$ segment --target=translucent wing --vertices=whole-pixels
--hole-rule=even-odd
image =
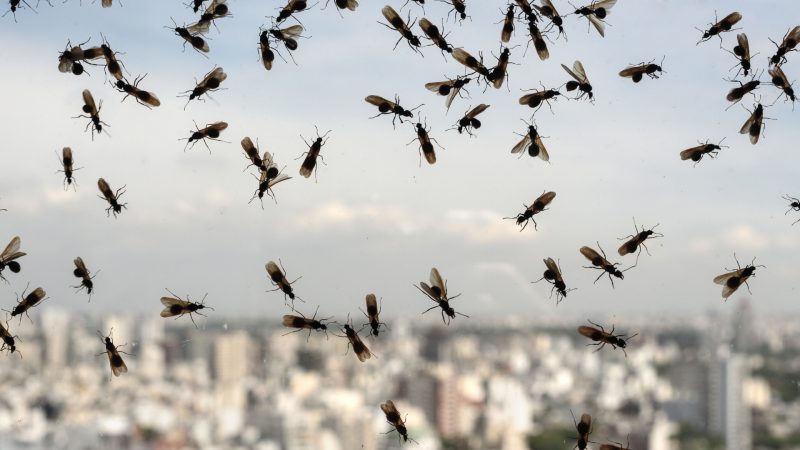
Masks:
[[[101,192],[107,201],[111,202],[111,201],[115,200],[114,195],[110,187],[106,181],[101,177],[98,181],[98,187]]]
[[[479,104],[465,115],[466,118],[473,118],[481,113],[490,107],[490,105],[483,104]]]
[[[226,129],[229,125],[225,122],[217,122],[207,126],[206,129],[213,129],[218,131],[222,131]]]
[[[541,136],[537,135],[534,142],[537,146],[539,150],[538,157],[545,161],[549,161],[549,155],[541,139]],[[552,201],[552,197],[546,202],[548,203]],[[553,193],[553,197],[556,195]]]
[[[450,80],[447,81],[426,83],[424,86],[429,91],[438,93],[441,87],[445,86],[449,86],[452,88],[454,81]]]
[[[88,89],[87,89],[82,92],[82,94],[83,100],[85,105],[89,107],[91,111],[90,114],[94,115],[97,114],[97,110],[96,106],[95,101],[91,93]]]
[[[274,261],[269,261],[265,266],[268,273],[272,279],[280,279],[284,278],[284,274],[278,266]]]
[[[519,153],[526,149],[530,144],[531,140],[530,138],[530,134],[526,133],[520,141],[512,148],[511,153],[514,154]]]
[[[646,73],[647,65],[642,65],[632,66],[622,70],[618,73],[622,77],[631,77],[637,74],[642,74]]]
[[[548,270],[549,270],[554,274],[556,279],[561,279],[562,276],[558,267],[556,263],[552,258],[549,257],[543,260]]]
[[[377,313],[378,315],[378,308],[376,296],[373,294],[368,294],[365,299],[368,315],[369,321],[378,320]]]
[[[582,64],[579,60],[576,60],[573,65],[574,73],[578,75],[578,80],[584,83],[588,82],[588,77]]]
[[[602,333],[601,331],[593,327],[587,326],[581,326],[576,330],[582,335],[589,338],[592,338],[598,334]]]
[[[738,12],[733,12],[728,15],[719,22],[720,24],[723,23],[732,26],[739,22],[742,18],[742,15]]]
[[[800,26],[795,26],[786,36],[782,42],[782,46],[788,49],[794,48],[800,41]],[[795,45],[791,45],[792,42]]]
[[[544,6],[549,7],[552,11],[552,15],[553,17],[557,17],[560,15],[559,14],[552,2],[549,0],[541,0],[541,2]]]
[[[89,272],[86,267],[81,257],[78,257],[74,259],[74,263],[77,268],[82,272],[86,274],[90,273]]]
[[[19,236],[15,236],[7,245],[3,251],[0,255],[0,260],[4,261],[8,261],[7,257],[18,252],[20,247],[20,240]]]
[[[587,259],[593,262],[594,261],[598,259],[603,260],[605,259],[597,252],[593,249],[587,246],[584,246],[580,248],[580,253],[584,255]]]
[[[699,145],[694,147],[693,147],[680,152],[680,156],[682,160],[686,160],[690,159],[704,149],[705,145]]]
[[[440,291],[444,293],[445,291],[445,284],[438,270],[435,267],[431,269],[430,276],[430,281],[433,286],[439,288]]]
[[[605,26],[604,22],[593,14],[591,15],[586,16],[587,18],[590,22],[596,29],[601,36],[604,37],[604,30]]]
[[[279,30],[285,37],[290,38],[299,38],[303,31],[304,31],[303,26],[298,24],[285,28]]]
[[[624,256],[630,253],[629,248],[630,244],[633,243],[638,242],[637,238],[633,237],[620,246],[618,250],[618,254],[621,256]],[[637,247],[634,247],[634,250],[639,247],[637,243]]]
[[[201,86],[206,86],[210,80],[215,79],[220,83],[226,79],[228,75],[224,71],[222,67],[217,67],[206,74],[202,81],[198,84]]]
[[[261,160],[263,166],[267,168],[268,169],[271,167],[275,166],[275,164],[272,155],[267,151],[265,151]]]
[[[737,42],[739,46],[742,49],[743,55],[740,57],[745,60],[750,60],[750,53],[749,42],[747,37],[745,33],[737,34]]]
[[[268,186],[271,187],[283,181],[290,179],[291,177],[285,174],[279,174],[277,177],[270,181]]]
[[[397,104],[391,101],[379,96],[375,95],[370,95],[365,97],[365,101],[376,106],[380,107],[386,105],[391,110],[398,106]]]
[[[563,64],[561,64],[562,67],[572,78],[581,83],[583,83],[586,81],[585,76],[580,76],[575,72],[574,72],[569,68]],[[577,65],[578,61],[576,61]],[[582,69],[582,64],[581,67]]]
[[[556,193],[552,191],[551,191],[544,193],[540,196],[534,201],[540,203],[544,206],[545,206],[552,202],[552,201],[556,195]]]
[[[106,351],[110,363],[112,372],[114,376],[119,376],[123,373],[127,373],[128,369],[126,365],[119,354],[119,352],[115,350],[114,352]],[[118,363],[116,366],[113,362],[117,359]]]
[[[383,15],[395,29],[403,29],[407,28],[404,21],[392,7],[386,4],[381,11]],[[402,25],[399,27],[394,27],[395,22]]]
[[[348,336],[349,339],[353,348],[354,352],[360,361],[364,362],[372,356],[370,351],[360,338],[358,334],[354,332],[352,336]]]
[[[436,294],[428,284],[424,282],[420,282],[420,287],[423,292],[433,299],[433,300],[438,302],[440,296]]]
[[[608,13],[611,8],[616,4],[617,0],[601,0],[603,1],[596,2],[591,4],[590,8],[595,11],[601,8],[605,9],[607,13]]]
[[[717,284],[726,284],[728,280],[729,279],[736,276],[739,276],[740,272],[740,270],[736,270],[718,276],[713,279],[713,282]]]
[[[186,310],[188,306],[188,302],[186,301],[170,297],[162,297],[160,300],[165,307],[160,314],[161,317],[171,317],[182,314]],[[180,310],[173,311],[173,306],[179,306]]]

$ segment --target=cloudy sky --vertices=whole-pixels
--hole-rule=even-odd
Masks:
[[[800,226],[791,227],[782,193],[800,197],[797,112],[781,100],[767,110],[766,136],[754,147],[738,130],[749,115],[740,104],[725,111],[735,57],[719,48],[718,38],[696,46],[701,27],[733,10],[741,11],[757,70],[765,69],[773,45],[800,17],[800,4],[794,1],[620,1],[611,13],[605,39],[578,16],[564,18],[568,38],[549,43],[551,58],[543,62],[525,48],[526,36],[520,24],[514,35],[508,90],[470,86],[471,99],[457,99],[446,115],[443,98],[427,91],[422,85],[464,73],[463,67],[431,46],[419,56],[402,43],[393,51],[398,34],[378,24],[384,2],[363,1],[357,10],[340,15],[321,4],[299,16],[307,30],[294,55],[297,65],[277,59],[270,73],[261,66],[257,52],[258,30],[281,6],[278,2],[228,0],[233,17],[221,20],[210,33],[208,58],[182,46],[182,40],[163,26],[191,22],[197,17],[177,1],[129,0],[112,8],[72,1],[17,12],[17,24],[9,13],[0,23],[2,76],[0,209],[0,240],[22,237],[22,273],[7,274],[11,284],[0,284],[0,302],[7,310],[27,283],[47,289],[51,304],[67,308],[158,313],[165,288],[200,299],[204,292],[220,317],[250,313],[278,317],[286,311],[281,294],[271,293],[264,263],[280,258],[305,301],[300,310],[344,314],[362,305],[366,292],[383,297],[385,315],[414,317],[431,303],[411,286],[427,277],[432,265],[439,268],[453,293],[463,293],[453,306],[471,316],[510,312],[531,317],[601,311],[612,316],[645,311],[699,312],[731,306],[749,295],[743,288],[724,303],[712,278],[739,261],[765,264],[751,283],[755,308],[767,312],[797,311]],[[132,77],[148,73],[140,87],[158,94],[163,106],[149,111],[109,87],[101,67],[88,67],[89,77],[59,73],[56,59],[68,40],[99,45],[103,33]],[[516,102],[524,89],[561,86],[569,78],[559,65],[581,60],[595,89],[596,103],[560,99],[535,115],[552,163],[509,154],[532,111]],[[617,257],[618,238],[634,233],[632,218],[665,234],[649,245],[650,250],[613,290],[606,277],[598,282],[578,249],[599,241],[611,259],[629,266],[635,258]],[[449,41],[491,62],[498,53],[502,2],[471,0],[464,23],[445,22]],[[367,119],[376,112],[363,98],[371,94],[399,98],[409,107],[425,103],[418,111],[442,146],[436,165],[419,164],[412,124],[392,126],[390,118]],[[275,187],[278,202],[247,203],[257,185],[246,165],[239,142],[246,135],[259,142],[293,178]],[[330,133],[316,183],[297,174],[304,138],[313,138],[315,125]],[[211,101],[189,103],[177,96],[217,64],[229,75]],[[578,287],[557,308],[546,283],[529,284],[543,274],[545,257],[559,258],[568,287]],[[515,215],[546,189],[558,193],[550,208],[523,232],[502,217]],[[82,89],[88,89],[103,103],[101,115],[109,133],[91,138],[80,115]],[[126,184],[128,208],[116,219],[107,217],[95,185],[102,176],[115,188]],[[183,152],[194,121],[200,124],[223,120],[231,124],[209,151],[201,144]],[[72,259],[79,255],[98,275],[91,304],[73,290]],[[491,104],[474,139],[448,130],[469,107],[481,103]],[[694,166],[677,155],[701,140],[727,140],[718,158]],[[636,84],[617,75],[627,64],[663,59],[664,76]],[[64,191],[57,154],[65,145],[73,148],[78,189]],[[438,25],[449,7],[439,3],[426,5],[424,15]],[[791,80],[800,76],[800,54],[790,54],[784,69]],[[771,104],[779,91],[768,84],[755,92]],[[411,4],[402,11],[418,18],[424,12]],[[722,45],[732,48],[736,34],[728,33]],[[564,15],[571,9],[566,2],[554,2]],[[752,109],[755,98],[749,95],[742,104]],[[403,1],[389,1],[399,11]]]

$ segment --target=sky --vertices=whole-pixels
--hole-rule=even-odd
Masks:
[[[508,85],[500,89],[469,86],[470,98],[456,100],[447,114],[443,98],[426,90],[423,84],[465,74],[463,67],[431,46],[417,54],[402,42],[393,50],[398,34],[380,25],[383,2],[362,1],[357,10],[341,13],[321,3],[298,16],[306,30],[292,61],[277,59],[269,73],[261,65],[257,50],[259,30],[282,5],[274,1],[228,1],[233,17],[222,19],[210,33],[208,58],[188,48],[165,26],[196,21],[192,11],[176,1],[130,0],[103,10],[98,3],[70,1],[18,12],[0,19],[0,58],[3,62],[0,167],[0,246],[18,234],[22,239],[22,273],[8,274],[9,284],[0,283],[0,305],[8,310],[27,284],[47,290],[51,308],[158,314],[165,289],[199,300],[206,292],[216,318],[255,315],[278,318],[287,311],[281,293],[273,292],[263,265],[280,258],[304,303],[296,304],[303,313],[357,314],[368,292],[383,298],[383,315],[415,317],[432,303],[411,286],[426,279],[435,265],[446,279],[457,310],[475,317],[510,314],[533,318],[548,315],[618,317],[638,312],[695,314],[730,307],[749,296],[758,312],[797,312],[800,230],[781,195],[800,197],[797,112],[781,99],[766,109],[766,134],[755,147],[739,131],[756,99],[752,96],[726,110],[735,60],[716,38],[696,46],[701,27],[735,9],[745,17],[738,25],[749,36],[755,69],[764,70],[775,41],[800,20],[800,4],[793,1],[619,1],[610,14],[604,39],[581,16],[564,17],[567,36],[548,42],[551,58],[540,62],[532,48],[525,52],[526,31],[519,23],[512,39]],[[148,74],[139,87],[157,94],[163,105],[151,110],[123,97],[108,84],[101,67],[86,67],[89,74],[77,77],[57,71],[57,57],[68,41],[100,45],[102,32],[132,77]],[[581,59],[595,91],[595,104],[561,98],[534,116],[550,155],[550,163],[510,154],[532,113],[517,102],[524,89],[559,87],[569,79],[559,64],[569,65]],[[499,51],[504,2],[471,0],[465,22],[444,21],[448,41],[492,63]],[[636,258],[617,256],[618,238],[633,234],[633,219],[664,234],[614,288],[587,265],[578,248],[599,241],[611,260],[627,268]],[[420,164],[412,123],[393,125],[363,99],[371,94],[395,98],[424,119],[441,146],[436,165]],[[274,188],[278,202],[248,203],[257,185],[238,142],[247,135],[268,151],[292,178]],[[742,288],[725,303],[712,279],[735,265],[734,251],[743,265],[758,257],[751,296]],[[177,97],[216,65],[229,75],[212,100],[196,102]],[[316,180],[299,177],[300,155],[316,131],[330,131]],[[558,307],[547,283],[530,284],[541,276],[547,256],[559,260],[567,286],[576,287]],[[99,102],[108,133],[91,138],[80,115],[82,90],[89,88]],[[107,217],[95,183],[103,176],[113,188],[127,185],[126,208],[118,218]],[[511,219],[545,190],[558,193],[548,210],[522,233]],[[664,76],[636,84],[617,75],[626,65],[663,59]],[[72,260],[79,255],[97,276],[92,300],[73,290]],[[224,120],[230,124],[218,141],[183,149],[194,126]],[[720,142],[730,147],[696,165],[679,159],[678,152],[707,139]],[[489,104],[475,137],[448,130],[470,106]],[[64,190],[57,153],[67,145],[74,151],[77,189]],[[429,1],[424,10],[409,3],[401,12],[442,24],[449,6]],[[800,55],[792,53],[783,67],[791,81],[800,75]],[[770,105],[780,92],[765,84],[755,92]],[[735,32],[723,35],[724,47],[735,46]],[[571,10],[566,2],[555,1],[562,15]],[[431,313],[422,320],[435,323],[439,316]],[[403,1],[387,2],[400,12]]]

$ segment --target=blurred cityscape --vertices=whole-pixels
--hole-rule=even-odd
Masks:
[[[760,320],[744,300],[727,315],[713,314],[615,324],[619,333],[641,333],[628,343],[627,356],[609,346],[596,353],[576,331],[577,324],[561,319],[535,321],[456,319],[448,328],[435,320],[390,322],[391,329],[376,338],[361,336],[376,356],[362,364],[349,350],[338,326],[331,324],[326,335],[320,332],[290,334],[275,320],[245,319],[225,324],[202,318],[197,329],[186,316],[178,320],[129,316],[85,317],[64,310],[41,308],[31,322],[10,323],[22,353],[0,357],[0,449],[143,449],[384,450],[402,448],[508,450],[573,448],[576,434],[571,413],[593,415],[592,449],[615,441],[636,450],[750,449],[800,449],[800,323],[793,318]],[[112,329],[115,343],[120,345],[130,372],[113,378],[97,332]],[[378,406],[391,398],[406,421],[409,436],[418,443],[402,443]]]

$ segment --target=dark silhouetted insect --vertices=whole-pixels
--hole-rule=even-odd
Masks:
[[[95,104],[95,101],[90,91],[87,89],[82,92],[82,95],[84,104],[81,110],[86,114],[73,117],[74,118],[89,118],[90,120],[85,129],[85,131],[91,129],[92,140],[96,131],[99,135],[103,130],[103,125],[108,127],[109,125],[100,119],[99,112],[102,107],[102,101],[99,102],[99,106]]]
[[[452,297],[448,297],[446,281],[443,280],[438,270],[434,266],[431,270],[429,278],[431,285],[421,281],[418,286],[414,285],[419,291],[423,293],[429,298],[437,304],[425,310],[422,314],[426,313],[437,307],[441,307],[441,312],[443,323],[449,325],[450,320],[455,318],[457,314],[469,318],[467,315],[457,312],[450,306],[449,301],[462,295],[458,294]],[[446,321],[445,314],[449,317]]]
[[[285,299],[287,298],[291,300],[293,311],[294,309],[293,304],[295,299],[298,299],[303,302],[305,301],[294,293],[292,286],[295,282],[302,278],[302,276],[291,282],[289,282],[285,275],[285,270],[280,267],[273,261],[269,261],[265,266],[272,283],[277,288],[267,292],[271,292],[279,290],[283,292]]]
[[[466,13],[466,4],[465,0],[440,0],[441,2],[446,3],[452,6],[450,10],[447,15],[448,19],[452,13],[455,20],[463,21],[468,17]]]
[[[461,48],[455,48],[452,53],[454,59],[466,67],[474,72],[486,77],[490,77],[490,70],[482,63],[482,56],[480,61]]]
[[[363,324],[362,328],[368,325],[371,327],[370,334],[378,338],[379,335],[381,326],[382,326],[388,329],[388,325],[380,321],[380,313],[382,308],[379,307],[375,294],[370,293],[366,295],[365,301],[366,303],[366,310],[365,315],[368,319],[368,323]]]
[[[545,60],[549,58],[549,51],[545,41],[535,19],[535,16],[528,16],[528,29],[530,37],[528,44],[533,43],[540,60]],[[526,52],[527,50],[527,44],[526,46]]]
[[[300,316],[292,315],[283,315],[283,326],[291,328],[296,328],[296,330],[283,334],[286,335],[304,330],[308,330],[307,342],[310,337],[312,330],[321,331],[325,333],[327,340],[327,326],[325,322],[330,320],[333,317],[323,318],[316,320],[315,318],[319,308],[318,306],[317,309],[311,319],[307,318],[298,311],[294,311],[301,315]]]
[[[796,98],[792,86],[782,69],[781,66],[776,66],[767,70],[769,75],[770,75],[772,84],[781,90],[786,99],[791,101],[793,108]]]
[[[563,279],[560,267],[553,259],[549,257],[543,260],[547,269],[543,272],[543,277],[531,283],[536,283],[542,280],[545,280],[552,285],[551,292],[551,299],[554,291],[556,295],[557,304],[567,297],[567,293],[574,289],[567,289]]]
[[[348,340],[348,352],[350,347],[352,347],[354,353],[361,362],[365,362],[366,360],[371,358],[372,354],[368,348],[363,342],[357,332],[353,328],[350,323],[345,323],[342,328],[345,335],[339,337],[346,337]]]
[[[192,0],[189,4],[185,5],[191,7],[195,13],[199,12],[206,0]]]
[[[410,118],[413,117],[413,111],[422,106],[422,104],[408,111],[399,104],[399,98],[396,94],[394,103],[391,101],[376,95],[370,95],[365,98],[366,102],[378,107],[379,112],[380,113],[370,118],[374,118],[388,114],[394,114],[393,121],[393,127],[394,127],[396,119],[399,119],[402,124],[403,122],[402,117]]]
[[[128,83],[124,78],[116,81],[114,85],[120,92],[124,92],[126,94],[121,101],[124,101],[128,96],[132,96],[138,103],[149,108],[160,106],[160,101],[155,94],[141,89],[137,85],[148,75],[146,74],[142,76],[135,78],[133,84]]]
[[[590,4],[576,9],[574,13],[586,17],[589,21],[596,29],[600,35],[604,37],[605,19],[610,12],[610,9],[616,4],[616,0],[601,0],[599,1],[594,1]]]
[[[580,422],[577,423],[573,414],[573,421],[579,436],[576,439],[576,444],[573,449],[585,450],[588,446],[589,440],[589,436],[592,431],[592,419],[591,415],[585,413],[581,415]]]
[[[290,17],[295,13],[303,11],[307,8],[307,0],[288,0],[287,4],[283,7],[279,13],[278,17],[276,19],[276,23],[280,23]]]
[[[119,199],[125,192],[125,186],[123,186],[115,192],[113,192],[108,183],[101,177],[98,181],[98,188],[103,195],[99,198],[106,200],[110,206],[106,208],[107,216],[113,213],[115,217],[122,212],[122,208],[127,209],[127,203],[119,203]]]
[[[415,443],[417,442],[408,437],[407,430],[403,418],[401,418],[400,414],[391,400],[387,400],[386,402],[380,405],[381,409],[384,413],[387,421],[392,425],[402,439],[406,442],[410,440]]]
[[[613,287],[614,287],[614,283],[612,275],[620,279],[624,279],[623,271],[624,272],[636,266],[635,264],[626,269],[621,271],[616,267],[619,263],[610,263],[598,241],[597,244],[602,256],[593,249],[587,246],[580,247],[580,252],[591,262],[593,266],[583,266],[586,268],[598,269],[604,271],[595,279],[594,283],[596,283],[604,274],[607,275]]]
[[[407,144],[408,146],[415,141],[419,142],[421,153],[429,164],[434,164],[436,161],[436,156],[433,144],[434,141],[441,148],[441,146],[436,139],[429,136],[429,128],[421,123],[417,123],[415,127],[417,137]]]
[[[750,114],[749,118],[745,122],[740,130],[740,134],[749,134],[750,142],[754,145],[758,143],[759,139],[763,132],[764,126],[763,119],[765,118],[763,114],[764,106],[760,103],[758,103],[752,112],[747,110]]]
[[[752,276],[753,276],[757,267],[766,267],[763,265],[754,265],[755,257],[753,259],[750,264],[742,268],[737,258],[734,252],[734,257],[737,264],[737,270],[725,269],[730,271],[718,276],[713,279],[713,282],[717,284],[723,285],[722,296],[726,301],[743,283],[745,285],[752,296],[747,280]]]
[[[663,72],[661,65],[650,62],[651,63],[642,63],[637,65],[633,65],[626,68],[619,72],[620,77],[630,77],[635,84],[641,81],[644,75],[646,75],[653,79],[658,79],[660,75],[655,72]]]
[[[75,75],[80,75],[84,73],[85,69],[81,62],[82,61],[93,64],[89,61],[105,57],[103,47],[92,47],[85,50],[81,47],[90,41],[88,40],[80,44],[73,46],[69,40],[64,50],[59,55],[59,63],[58,68],[60,72],[64,73],[71,72]]]
[[[87,289],[87,293],[91,298],[94,288],[93,279],[94,277],[86,267],[81,257],[76,257],[73,262],[76,268],[72,271],[74,276],[81,279],[81,284],[77,286],[71,286],[79,291],[83,289]]]
[[[263,208],[263,197],[265,192],[277,203],[274,192],[271,187],[292,177],[281,173],[274,162],[272,156],[269,152],[265,151],[260,164],[264,169],[260,169],[260,173],[258,178],[259,184],[250,201],[251,203],[257,196],[261,202],[262,210]]]
[[[457,76],[456,79],[450,79],[446,81],[426,83],[424,88],[443,96],[447,96],[446,103],[447,112],[453,101],[456,96],[461,97],[461,91],[467,92],[464,86],[472,80],[468,77],[464,76]]]
[[[74,162],[71,147],[64,147],[62,150],[62,154],[60,160],[63,169],[56,172],[64,173],[64,182],[63,180],[65,191],[71,185],[74,189],[77,183],[73,176],[74,171],[80,170],[80,168],[74,168]]]
[[[543,17],[547,17],[551,22],[552,26],[557,27],[559,31],[559,35],[564,34],[566,38],[566,35],[563,28],[563,19],[559,14],[555,7],[550,0],[541,0],[542,6],[532,5]]]
[[[270,40],[268,31],[261,29],[259,36],[259,50],[261,58],[262,63],[266,70],[271,70],[273,62],[275,58],[275,51],[273,51],[270,45]]]
[[[257,167],[261,171],[267,171],[268,168],[264,165],[264,162],[259,154],[259,150],[249,137],[245,136],[241,141],[241,145],[245,153],[247,159],[250,163],[248,167],[251,165]]]
[[[526,105],[537,110],[546,102],[552,113],[552,108],[549,102],[551,99],[555,100],[557,96],[561,95],[559,91],[554,89],[546,89],[543,85],[541,90],[522,90],[525,92],[533,91],[529,94],[526,94],[519,98],[519,105]]]
[[[519,153],[521,158],[526,152],[532,157],[538,157],[545,161],[549,161],[549,155],[541,139],[541,137],[535,125],[525,122],[528,126],[527,132],[523,134],[515,133],[523,137],[512,149],[510,153],[514,154]]]
[[[452,53],[454,47],[446,41],[446,35],[442,34],[438,27],[433,24],[427,19],[423,17],[419,21],[419,25],[427,38],[443,52]]]
[[[634,218],[633,220],[636,233],[619,239],[620,240],[627,240],[623,245],[618,248],[618,253],[621,257],[638,251],[636,260],[638,265],[638,259],[643,248],[649,255],[649,250],[645,244],[645,240],[656,238],[663,237],[663,234],[654,231],[654,228],[658,226],[659,224],[654,225],[651,229],[645,229],[639,230]]]
[[[206,315],[200,312],[200,310],[205,309],[215,310],[213,308],[205,305],[204,302],[207,296],[206,293],[199,303],[190,301],[189,297],[187,295],[187,301],[182,299],[171,291],[168,288],[167,291],[175,297],[161,297],[160,301],[166,307],[161,311],[160,316],[164,318],[173,317],[177,319],[188,313],[191,320],[197,329],[197,325],[193,318],[193,314],[204,316]]]
[[[770,39],[770,41],[778,47],[775,55],[771,56],[769,61],[771,65],[779,65],[785,63],[787,60],[785,56],[788,52],[797,50],[795,48],[800,41],[800,25],[794,27],[786,33],[780,45]]]
[[[201,96],[220,89],[220,85],[227,77],[227,76],[222,67],[216,67],[206,74],[201,81],[197,83],[195,87],[190,91],[184,91],[190,95],[188,95],[187,106],[190,101],[196,98],[202,100]]]
[[[734,67],[738,66],[737,76],[739,72],[743,72],[744,76],[748,76],[751,68],[751,57],[749,43],[748,39],[745,33],[737,34],[737,44],[730,53],[732,53],[740,62]]]
[[[351,11],[355,11],[358,6],[358,0],[333,0],[341,16],[341,10],[347,9]],[[326,1],[326,9],[328,3]]]
[[[101,47],[106,63],[106,68],[109,73],[117,80],[123,80],[124,76],[123,77],[122,67],[121,63],[116,59],[116,53],[111,49],[110,45],[107,40],[103,36],[103,43]]]
[[[7,268],[13,273],[19,273],[21,269],[21,265],[15,260],[27,254],[19,251],[21,239],[16,235],[7,245],[0,255],[0,279],[7,281],[1,272]]]
[[[475,117],[490,107],[490,105],[480,104],[475,107],[467,111],[465,114],[451,129],[456,129],[460,135],[464,130],[471,136],[473,136],[472,130],[476,130],[480,128],[483,123]]]
[[[591,101],[593,98],[592,85],[590,84],[581,61],[576,60],[573,65],[574,70],[570,70],[569,68],[562,64],[562,67],[574,80],[567,81],[566,86],[567,91],[572,91],[577,89],[581,92],[575,99],[579,99],[587,95]]]
[[[229,9],[226,0],[213,0],[210,5],[209,5],[196,23],[186,27],[187,31],[192,35],[203,34],[207,33],[210,29],[210,25],[217,19],[229,16]]]
[[[720,145],[726,140],[724,139],[718,144],[709,143],[708,140],[704,142],[697,141],[700,145],[681,151],[680,154],[681,160],[688,160],[690,159],[695,162],[695,165],[706,155],[713,159],[717,156],[718,152],[722,148],[727,148],[727,146]]]
[[[734,102],[727,108],[729,108],[739,102],[746,94],[751,93],[758,88],[761,83],[759,80],[754,78],[746,83],[736,80],[728,80],[730,81],[739,83],[739,87],[734,88],[727,94],[726,99],[730,102]]]
[[[638,332],[630,336],[622,334],[614,335],[615,327],[612,325],[610,332],[606,332],[602,326],[589,320],[589,323],[600,329],[588,326],[580,326],[578,329],[578,333],[596,342],[588,345],[599,346],[595,351],[596,352],[603,348],[606,344],[610,345],[615,349],[619,346],[627,358],[627,354],[625,350],[627,346],[627,341],[638,335]]]
[[[268,31],[271,36],[278,41],[282,42],[289,52],[289,57],[296,63],[291,53],[298,48],[298,43],[297,39],[301,38],[304,30],[302,25],[295,25],[281,29],[273,28]]]
[[[99,330],[97,332],[105,347],[105,351],[99,354],[105,353],[108,357],[112,373],[115,376],[119,376],[124,373],[127,373],[128,369],[120,354],[129,354],[118,349],[126,344],[122,344],[118,346],[115,345],[111,337],[112,329],[108,335],[104,337]]]
[[[27,312],[31,308],[36,306],[45,300],[46,293],[40,286],[25,296],[25,291],[24,290],[20,300],[18,297],[18,302],[11,312],[12,317],[20,315],[20,322],[23,312],[30,319],[30,317]]]
[[[704,31],[702,29],[703,34],[700,41],[698,43],[704,42],[710,39],[714,36],[720,36],[720,46],[722,42],[721,33],[731,31],[733,26],[742,19],[742,15],[737,12],[732,12],[722,19],[712,24],[709,29]]]
[[[514,30],[515,6],[512,2],[507,6],[507,10],[505,13],[503,21],[502,19],[503,26],[501,30],[501,42],[508,43]]]
[[[174,27],[171,28],[167,26],[164,27],[170,29],[184,40],[183,46],[185,51],[185,44],[188,43],[197,51],[201,53],[208,53],[210,49],[206,40],[202,37],[191,34],[186,27],[178,27],[174,20],[173,21]]]
[[[498,89],[501,88],[505,80],[508,76],[507,69],[510,57],[510,49],[506,47],[503,48],[499,57],[497,57],[497,63],[490,71],[489,75],[486,77],[487,81],[492,82],[493,86]]]
[[[532,16],[536,19],[536,14],[528,0],[516,0],[516,4],[521,10],[520,15],[524,18],[528,18]]]
[[[205,139],[214,140],[219,140],[220,133],[228,127],[227,123],[221,121],[205,125],[205,127],[201,129],[195,124],[196,131],[193,131],[189,138],[183,138],[188,140],[184,150],[185,152],[190,143],[192,148],[199,141],[203,141],[210,154],[210,148],[206,142]]]
[[[16,12],[21,6],[22,3],[29,9],[35,13],[36,13],[36,10],[28,4],[26,0],[9,0],[10,9],[0,17],[5,17],[8,13],[12,13],[12,16],[16,24],[17,21],[16,16]]]
[[[0,347],[0,351],[7,351],[12,354],[15,352],[17,352],[15,339],[19,339],[19,337],[10,333],[8,326],[8,322],[4,325],[0,322],[0,338],[3,342],[2,347]]]
[[[792,211],[800,212],[800,200],[794,197],[792,197],[786,194],[781,197],[789,202],[789,207],[786,212],[785,215]],[[798,220],[792,223],[792,225],[796,224],[796,223],[800,222],[800,218]]]
[[[324,157],[320,154],[321,148],[327,143],[327,135],[332,131],[330,130],[321,136],[320,137],[318,128],[315,127],[317,134],[317,138],[310,144],[301,136],[305,144],[310,148],[299,157],[305,156],[298,173],[304,177],[309,178],[313,171],[316,179],[317,157],[324,163]]]
[[[378,22],[387,27],[394,30],[401,34],[401,36],[396,43],[394,47],[395,49],[401,40],[405,39],[410,48],[416,52],[421,54],[419,48],[421,44],[418,36],[414,35],[410,28],[411,28],[417,20],[411,21],[409,12],[408,19],[409,23],[406,23],[391,6],[387,5],[382,8],[382,13],[383,15],[389,23],[389,25]]]
[[[539,226],[533,218],[533,216],[545,210],[555,197],[556,193],[552,191],[547,191],[538,197],[530,206],[523,204],[526,210],[514,217],[506,217],[503,219],[514,219],[517,225],[521,226],[520,233],[526,227],[529,221],[533,221],[535,229]]]

